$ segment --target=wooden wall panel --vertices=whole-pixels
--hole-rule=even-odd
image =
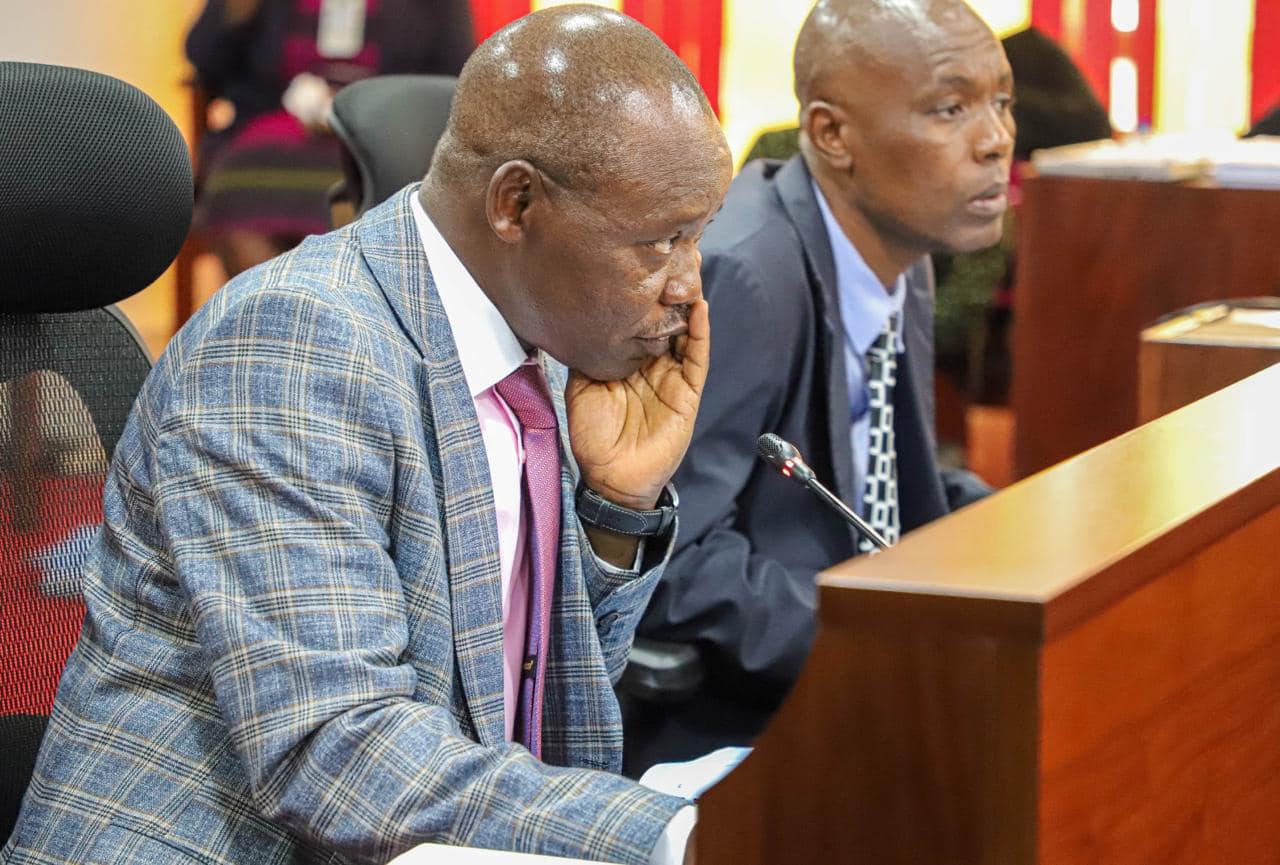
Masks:
[[[1025,865],[1034,855],[1034,796],[1018,794],[1034,788],[1037,696],[1035,689],[1038,649],[1032,640],[1005,641],[971,630],[914,632],[891,616],[879,622],[856,602],[824,592],[824,633],[795,692],[756,744],[757,750],[733,775],[734,784],[717,788],[700,802],[700,822],[733,827],[733,832],[717,832],[698,852],[698,865],[773,865],[785,862],[908,865],[919,863],[986,863],[990,865]],[[765,815],[763,820],[734,819],[747,814]],[[796,827],[794,832],[775,832],[777,826]],[[774,778],[799,780],[779,786]]]
[[[1280,537],[1280,507],[1249,523],[1046,647],[1043,653],[1039,860],[1044,865],[1102,861],[1114,865],[1133,863],[1274,862],[1280,851],[1262,848],[1257,826],[1280,813],[1280,629],[1280,560],[1275,557],[1275,540]]]
[[[1143,341],[1139,351],[1139,422],[1144,423],[1210,394],[1280,361],[1280,345],[1274,348],[1202,345]]]
[[[1280,293],[1280,192],[1191,187],[1185,185],[1041,177],[1026,180],[1020,212],[1016,287],[1012,403],[1016,418],[1015,474],[1021,478],[1132,429],[1137,423],[1137,363],[1140,330],[1160,316],[1199,301]]]

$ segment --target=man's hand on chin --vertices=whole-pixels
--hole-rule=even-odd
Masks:
[[[690,305],[688,333],[675,339],[673,350],[654,359],[625,379],[611,382],[597,382],[572,371],[565,395],[571,445],[585,484],[604,498],[629,509],[645,510],[654,508],[664,486],[674,473],[689,446],[709,364],[710,350],[710,326],[706,300],[700,299]],[[617,567],[628,569],[635,563],[636,539],[589,527],[586,532],[598,557]]]

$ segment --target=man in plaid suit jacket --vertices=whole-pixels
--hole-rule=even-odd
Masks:
[[[450,126],[428,177],[341,231],[317,238],[229,283],[177,336],[146,383],[112,462],[99,553],[86,578],[87,624],[67,668],[19,824],[0,858],[7,863],[380,862],[425,841],[646,864],[684,800],[647,790],[620,776],[621,723],[611,686],[622,670],[635,626],[670,550],[671,529],[640,550],[632,538],[581,524],[574,507],[578,482],[629,511],[653,507],[689,442],[709,352],[709,326],[698,280],[697,240],[723,195],[732,167],[718,126],[692,76],[652,34],[618,14],[582,6],[531,15],[484,43],[462,74]],[[414,220],[415,198],[524,345],[547,370],[561,437],[560,549],[545,676],[541,761],[505,737],[499,552],[485,446],[433,270]]]

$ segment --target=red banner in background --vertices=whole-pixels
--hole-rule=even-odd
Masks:
[[[1137,64],[1139,72],[1139,99],[1138,103],[1140,124],[1150,127],[1154,126],[1154,105],[1156,69],[1156,38],[1157,0],[1140,0],[1140,22],[1138,30],[1132,35],[1131,54]]]
[[[684,0],[623,0],[623,12],[648,26],[689,66],[705,91],[713,108],[719,111],[720,69],[723,23],[723,2],[688,2]],[[477,43],[511,21],[531,11],[531,0],[472,0],[472,14]]]
[[[723,32],[723,3],[706,0],[702,2],[689,2],[685,0],[623,0],[624,13],[642,22],[656,33],[681,59],[692,71],[706,93],[714,110],[719,113],[720,68]]]
[[[1111,20],[1111,0],[1031,0],[1031,22],[1033,26],[1055,39],[1073,59],[1104,106],[1110,107],[1110,66],[1114,57],[1127,56],[1133,60],[1138,70],[1138,119],[1140,126],[1150,126],[1153,121],[1157,0],[1139,0],[1139,28],[1133,33],[1120,33],[1114,30]],[[1070,5],[1070,12],[1064,13],[1064,6]]]
[[[1251,121],[1257,121],[1280,101],[1280,3],[1259,1],[1255,3],[1254,39],[1251,58],[1252,72]]]
[[[1062,39],[1062,0],[1031,0],[1031,24],[1048,36],[1061,43]]]
[[[471,0],[473,24],[477,44],[487,38],[503,26],[531,11],[531,0]]]

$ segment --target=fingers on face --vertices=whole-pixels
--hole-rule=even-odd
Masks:
[[[699,299],[691,304],[688,322],[688,334],[682,338],[683,344],[679,347],[684,378],[691,388],[700,393],[706,378],[710,355],[710,327],[708,306],[705,299]]]

